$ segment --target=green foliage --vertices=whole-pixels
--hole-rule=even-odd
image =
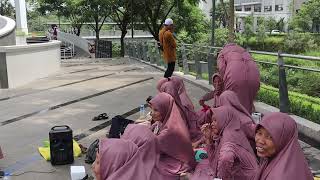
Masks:
[[[215,45],[218,46],[222,47],[223,46],[227,43],[228,39],[228,29],[226,28],[219,28],[215,30]]]
[[[314,41],[313,40],[311,35],[307,33],[305,34],[294,32],[290,33],[289,34],[286,38],[284,44],[284,51],[290,53],[299,53],[308,51],[316,48],[316,45]]]
[[[290,112],[299,116],[303,117],[316,123],[320,124],[320,98],[311,97],[303,94],[293,92],[289,92],[290,108]],[[278,89],[270,86],[264,85],[262,85],[258,94],[258,100],[266,103],[273,106],[278,107],[279,107],[279,96]]]
[[[277,22],[274,18],[270,17],[266,19],[265,22],[266,29],[271,35],[271,31],[277,29]]]
[[[14,8],[10,2],[9,0],[1,0],[0,3],[0,15],[5,16],[12,18],[16,17],[15,16],[15,12]]]
[[[121,55],[121,44],[117,43],[112,43],[112,55],[113,59],[115,57],[120,57]]]
[[[265,41],[268,36],[267,37],[266,30],[266,24],[264,20],[264,19],[259,23],[257,32],[256,39],[258,43],[262,44],[262,48],[265,49]]]
[[[228,18],[229,18],[228,15],[229,3],[226,3],[222,1],[224,0],[220,0],[218,4],[216,6],[215,13],[216,23],[216,27],[220,27],[227,28]]]
[[[183,3],[179,4],[179,7],[175,8],[174,9],[169,15],[169,17],[173,19],[175,23],[175,30],[178,34],[178,37],[181,37],[180,32],[182,32],[183,38],[186,39],[185,37],[188,36],[187,41],[189,43],[195,42],[202,43],[209,43],[208,40],[208,35],[210,28],[209,21],[206,20],[204,15],[197,5],[190,3],[186,0],[184,0]],[[178,38],[181,42],[182,40]]]
[[[311,32],[313,26],[320,23],[320,0],[310,0],[305,3],[303,3],[298,13],[298,14],[295,15],[290,23],[290,28],[305,32]]]

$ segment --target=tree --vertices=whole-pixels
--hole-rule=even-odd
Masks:
[[[286,31],[285,30],[285,25],[284,18],[282,18],[278,21],[277,21],[276,25],[276,29],[282,32]]]
[[[244,27],[244,31],[243,33],[246,40],[246,43],[248,46],[249,40],[254,34],[253,29],[253,16],[248,16],[246,17],[245,17],[244,21],[245,25]]]
[[[277,22],[274,18],[270,17],[265,21],[266,28],[267,30],[271,35],[271,31],[277,28]]]
[[[257,37],[257,42],[261,43],[263,47],[262,47],[264,50],[265,43],[265,39],[268,37],[266,33],[266,25],[265,25],[266,23],[264,18],[262,17],[261,16],[258,20],[258,24]]]
[[[109,15],[110,17],[111,11],[111,2],[108,0],[83,0],[79,3],[83,8],[84,6],[82,14],[85,18],[86,16],[86,22],[90,23],[89,26],[95,31],[96,35],[96,43],[100,38],[100,31],[106,20]],[[94,22],[94,24],[91,24],[91,22]]]
[[[124,56],[124,39],[127,33],[127,28],[131,21],[131,12],[133,9],[133,4],[130,2],[134,2],[131,0],[124,0],[118,1],[120,0],[114,0],[112,4],[113,4],[112,11],[111,20],[112,18],[113,22],[116,22],[118,26],[121,31],[121,40],[120,38],[121,46],[121,56]]]
[[[317,27],[320,23],[320,0],[310,0],[308,1],[302,5],[299,11],[293,18],[290,24],[290,25],[292,29],[297,28],[302,30],[303,31],[307,31],[309,32],[317,30]],[[318,31],[319,31],[319,27],[318,26]]]
[[[65,0],[38,0],[38,12],[39,12],[44,15],[48,13],[56,13],[59,19],[59,27],[60,25],[60,17],[65,15],[68,11],[67,5],[67,1]]]
[[[221,27],[226,28],[227,26],[229,17],[227,9],[229,9],[229,3],[225,4],[223,0],[220,0],[215,10],[215,15],[217,22],[216,20],[217,26],[217,27]]]
[[[14,18],[15,14],[14,8],[10,2],[9,0],[1,0],[0,3],[0,15],[9,17]]]
[[[65,14],[69,19],[73,28],[76,28],[76,35],[80,37],[81,29],[83,25],[86,20],[86,17],[84,16],[79,15],[79,12],[83,12],[85,8],[81,2],[82,1],[76,0],[68,0],[67,3],[67,10],[68,10],[66,14]]]
[[[234,10],[234,0],[230,0],[229,11],[229,16],[228,31],[229,29],[228,41],[229,43],[233,43],[235,39],[234,26],[234,17],[235,19]]]
[[[171,11],[176,7],[178,7],[184,3],[186,1],[190,2],[191,4],[195,4],[199,2],[199,0],[134,0],[135,9],[139,9],[138,13],[141,20],[152,35],[153,35],[154,39],[158,41],[159,39],[158,35],[161,27],[162,27],[163,23],[168,16]]]
[[[187,1],[183,1],[185,2],[178,5],[180,6],[174,8],[172,12],[168,15],[175,21],[175,32],[177,32],[179,37],[178,39],[180,39],[180,32],[183,32],[181,37],[186,36],[190,37],[188,42],[187,43],[197,42],[202,43],[206,43],[207,39],[208,41],[207,34],[209,33],[210,27],[209,22],[198,6]]]

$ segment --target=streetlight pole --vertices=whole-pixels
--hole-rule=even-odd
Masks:
[[[214,46],[215,42],[215,0],[212,0],[212,33],[211,42],[211,46]]]
[[[133,25],[134,27],[133,22],[133,0],[131,0],[131,30],[132,40],[134,37],[134,28]]]

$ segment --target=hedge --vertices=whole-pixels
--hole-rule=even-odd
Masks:
[[[290,112],[296,115],[297,115],[314,122],[320,124],[320,98],[313,97],[298,93],[289,91],[290,108]],[[273,87],[262,84],[262,85],[258,94],[258,100],[265,103],[275,107],[279,107],[279,94],[278,89],[277,89]]]

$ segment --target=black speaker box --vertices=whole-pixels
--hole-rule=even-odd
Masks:
[[[54,165],[60,165],[71,164],[74,162],[73,149],[73,140],[72,131],[70,127],[68,126],[55,126],[50,130],[49,134],[50,146],[51,164]]]

